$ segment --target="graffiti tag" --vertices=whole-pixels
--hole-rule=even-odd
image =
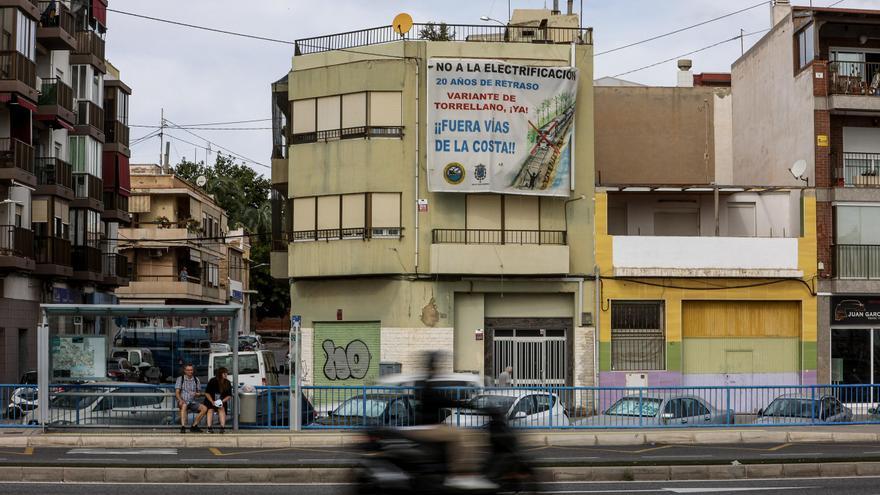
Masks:
[[[354,340],[348,343],[345,348],[335,345],[334,341],[329,339],[322,342],[322,347],[326,356],[326,360],[323,368],[325,377],[331,380],[363,379],[368,372],[371,359],[371,354],[366,344],[360,340]]]

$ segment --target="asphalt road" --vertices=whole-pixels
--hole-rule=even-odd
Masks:
[[[599,483],[561,482],[541,484],[543,494],[573,495],[604,494],[658,494],[662,495],[681,494],[760,495],[822,495],[879,494],[878,478],[855,478],[785,479],[764,480],[645,482]],[[170,493],[208,493],[215,495],[253,494],[255,487],[224,484],[201,485],[197,484],[176,485],[170,484],[158,485],[150,484],[4,483],[0,488],[0,494],[33,495],[105,495],[125,493],[135,493],[139,495],[166,495]],[[354,487],[350,485],[327,484],[323,485],[301,485],[275,484],[271,485],[259,485],[258,492],[262,495],[297,495],[301,494],[330,495],[354,493]]]
[[[868,443],[841,444],[805,443],[783,444],[716,445],[675,445],[528,447],[523,450],[536,466],[563,466],[709,464],[729,464],[734,461],[742,463],[771,463],[857,461],[880,461],[880,446]],[[274,448],[69,448],[5,448],[0,445],[0,466],[125,466],[130,465],[179,467],[183,466],[296,467],[347,467],[357,463],[361,453],[356,447],[340,448],[316,448],[296,447]]]

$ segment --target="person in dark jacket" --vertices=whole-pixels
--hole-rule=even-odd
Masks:
[[[204,404],[207,409],[207,430],[210,434],[214,432],[212,426],[213,412],[217,412],[220,424],[220,433],[224,433],[229,401],[231,400],[232,394],[232,385],[228,378],[228,371],[224,366],[215,371],[215,377],[208,382],[204,395],[205,395]]]

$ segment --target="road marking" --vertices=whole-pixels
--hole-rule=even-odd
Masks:
[[[291,451],[315,452],[320,453],[357,455],[359,453],[355,452],[337,450],[322,449],[316,448],[290,447],[275,448],[258,450],[246,450],[235,452],[224,453],[218,448],[213,447],[208,449],[214,456],[231,456],[245,454],[252,454],[267,453]]]
[[[801,456],[817,456],[824,455],[821,453],[778,453],[776,454],[760,454],[761,456],[774,457],[784,457]]]
[[[207,458],[186,458],[184,459],[179,459],[180,462],[198,462],[202,461],[209,462],[238,462],[242,461],[249,462],[249,459],[242,458],[232,459]]]
[[[703,458],[710,458],[715,457],[712,455],[650,455],[646,456],[642,456],[645,458],[660,459],[668,458],[672,459]]]
[[[120,449],[98,448],[76,448],[68,451],[67,455],[178,455],[178,449],[174,448],[157,448],[135,449]]]
[[[17,452],[15,451],[0,451],[0,454],[21,455],[32,455],[34,451],[34,447],[27,447],[22,451]]]
[[[778,490],[786,490],[807,489],[816,488],[811,486],[789,487],[766,486],[764,487],[743,487],[739,488],[729,487],[725,488],[721,487],[713,488],[704,487],[698,488],[665,488],[662,490],[669,492],[682,494],[697,493],[712,493],[735,492],[761,491]]]
[[[114,458],[85,458],[81,459],[65,458],[60,457],[55,460],[62,461],[85,462],[114,462],[112,461],[120,462],[124,462],[124,459]]]
[[[778,446],[767,449],[767,451],[777,451],[787,447],[791,445],[791,443],[786,443]]]

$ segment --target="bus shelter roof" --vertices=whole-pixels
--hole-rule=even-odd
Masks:
[[[48,316],[69,316],[73,315],[86,316],[167,316],[233,317],[237,315],[243,306],[237,304],[219,305],[124,305],[102,304],[41,304],[41,310]]]

